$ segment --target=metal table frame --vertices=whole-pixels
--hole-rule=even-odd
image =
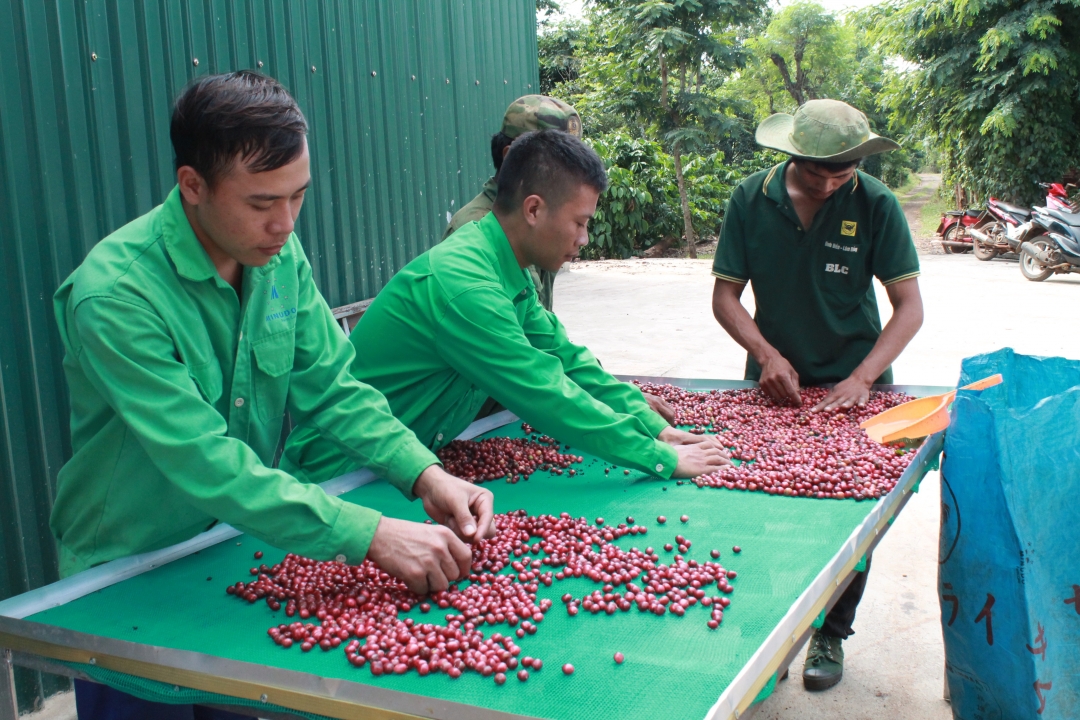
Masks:
[[[222,524],[187,541],[161,550],[112,561],[36,590],[0,602],[0,720],[18,720],[13,674],[13,665],[80,679],[92,679],[64,662],[87,664],[180,687],[190,688],[294,710],[345,719],[390,720],[419,717],[452,720],[508,720],[524,716],[332,678],[226,659],[210,655],[105,638],[23,619],[242,534],[230,526]],[[774,676],[789,665],[811,632],[814,619],[832,607],[853,578],[855,565],[877,545],[921,478],[936,461],[943,444],[943,432],[925,440],[895,488],[879,502],[795,603],[713,705],[705,720],[741,720],[754,713],[756,697]],[[752,382],[620,375],[620,379],[672,384],[692,390],[726,389],[757,386]],[[320,484],[327,493],[336,496],[377,479],[366,468]],[[469,439],[516,421],[518,417],[505,411],[473,423],[459,438]],[[229,710],[274,720],[299,717],[287,712],[254,710],[249,706],[221,706]],[[950,388],[890,385],[874,389],[904,391],[917,395],[933,394]]]

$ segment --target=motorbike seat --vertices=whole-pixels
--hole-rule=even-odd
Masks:
[[[1072,227],[1080,227],[1080,213],[1071,213],[1059,210],[1051,209],[1048,213],[1053,217]]]
[[[945,212],[945,215],[955,217],[959,217],[964,215],[964,211],[958,210],[950,210]]]
[[[1024,217],[1029,217],[1031,213],[1030,209],[1027,209],[999,201],[996,202],[997,206],[1006,212]]]
[[[982,211],[975,209],[968,209],[964,211],[965,215],[969,217],[978,217],[981,215]]]

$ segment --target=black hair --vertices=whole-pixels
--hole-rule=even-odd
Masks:
[[[831,173],[838,173],[858,168],[862,162],[862,158],[850,161],[842,162],[829,162],[794,156],[793,159],[796,163],[806,163],[813,164]]]
[[[560,130],[544,129],[523,134],[514,140],[498,174],[498,189],[495,204],[500,210],[511,211],[519,208],[526,197],[537,194],[553,207],[558,207],[580,184],[585,184],[602,193],[609,185],[605,168],[597,153],[578,138]]]
[[[504,150],[510,146],[515,138],[511,138],[501,131],[491,136],[491,155],[496,173],[500,172],[504,157]]]
[[[176,100],[171,118],[170,135],[175,155],[175,168],[189,166],[195,169],[212,188],[239,157],[253,173],[278,169],[300,156],[307,131],[307,123],[295,100],[279,82],[268,76],[247,70],[199,78],[187,87]]]

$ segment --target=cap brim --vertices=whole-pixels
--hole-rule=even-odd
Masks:
[[[760,123],[755,134],[755,140],[761,146],[788,154],[801,159],[829,162],[846,162],[877,154],[899,149],[900,145],[894,141],[871,132],[867,140],[860,144],[841,153],[825,156],[810,156],[799,151],[790,140],[794,119],[792,115],[784,113],[776,113]]]

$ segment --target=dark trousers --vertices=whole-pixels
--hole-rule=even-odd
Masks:
[[[82,680],[74,680],[75,688],[77,715],[79,720],[251,720],[252,716],[239,714],[197,705],[177,705],[162,703],[149,702],[104,685]]]
[[[863,595],[871,562],[871,558],[868,555],[865,570],[861,572],[856,572],[852,581],[826,616],[821,632],[826,635],[845,639],[854,633],[852,626],[855,618],[857,607]]]

